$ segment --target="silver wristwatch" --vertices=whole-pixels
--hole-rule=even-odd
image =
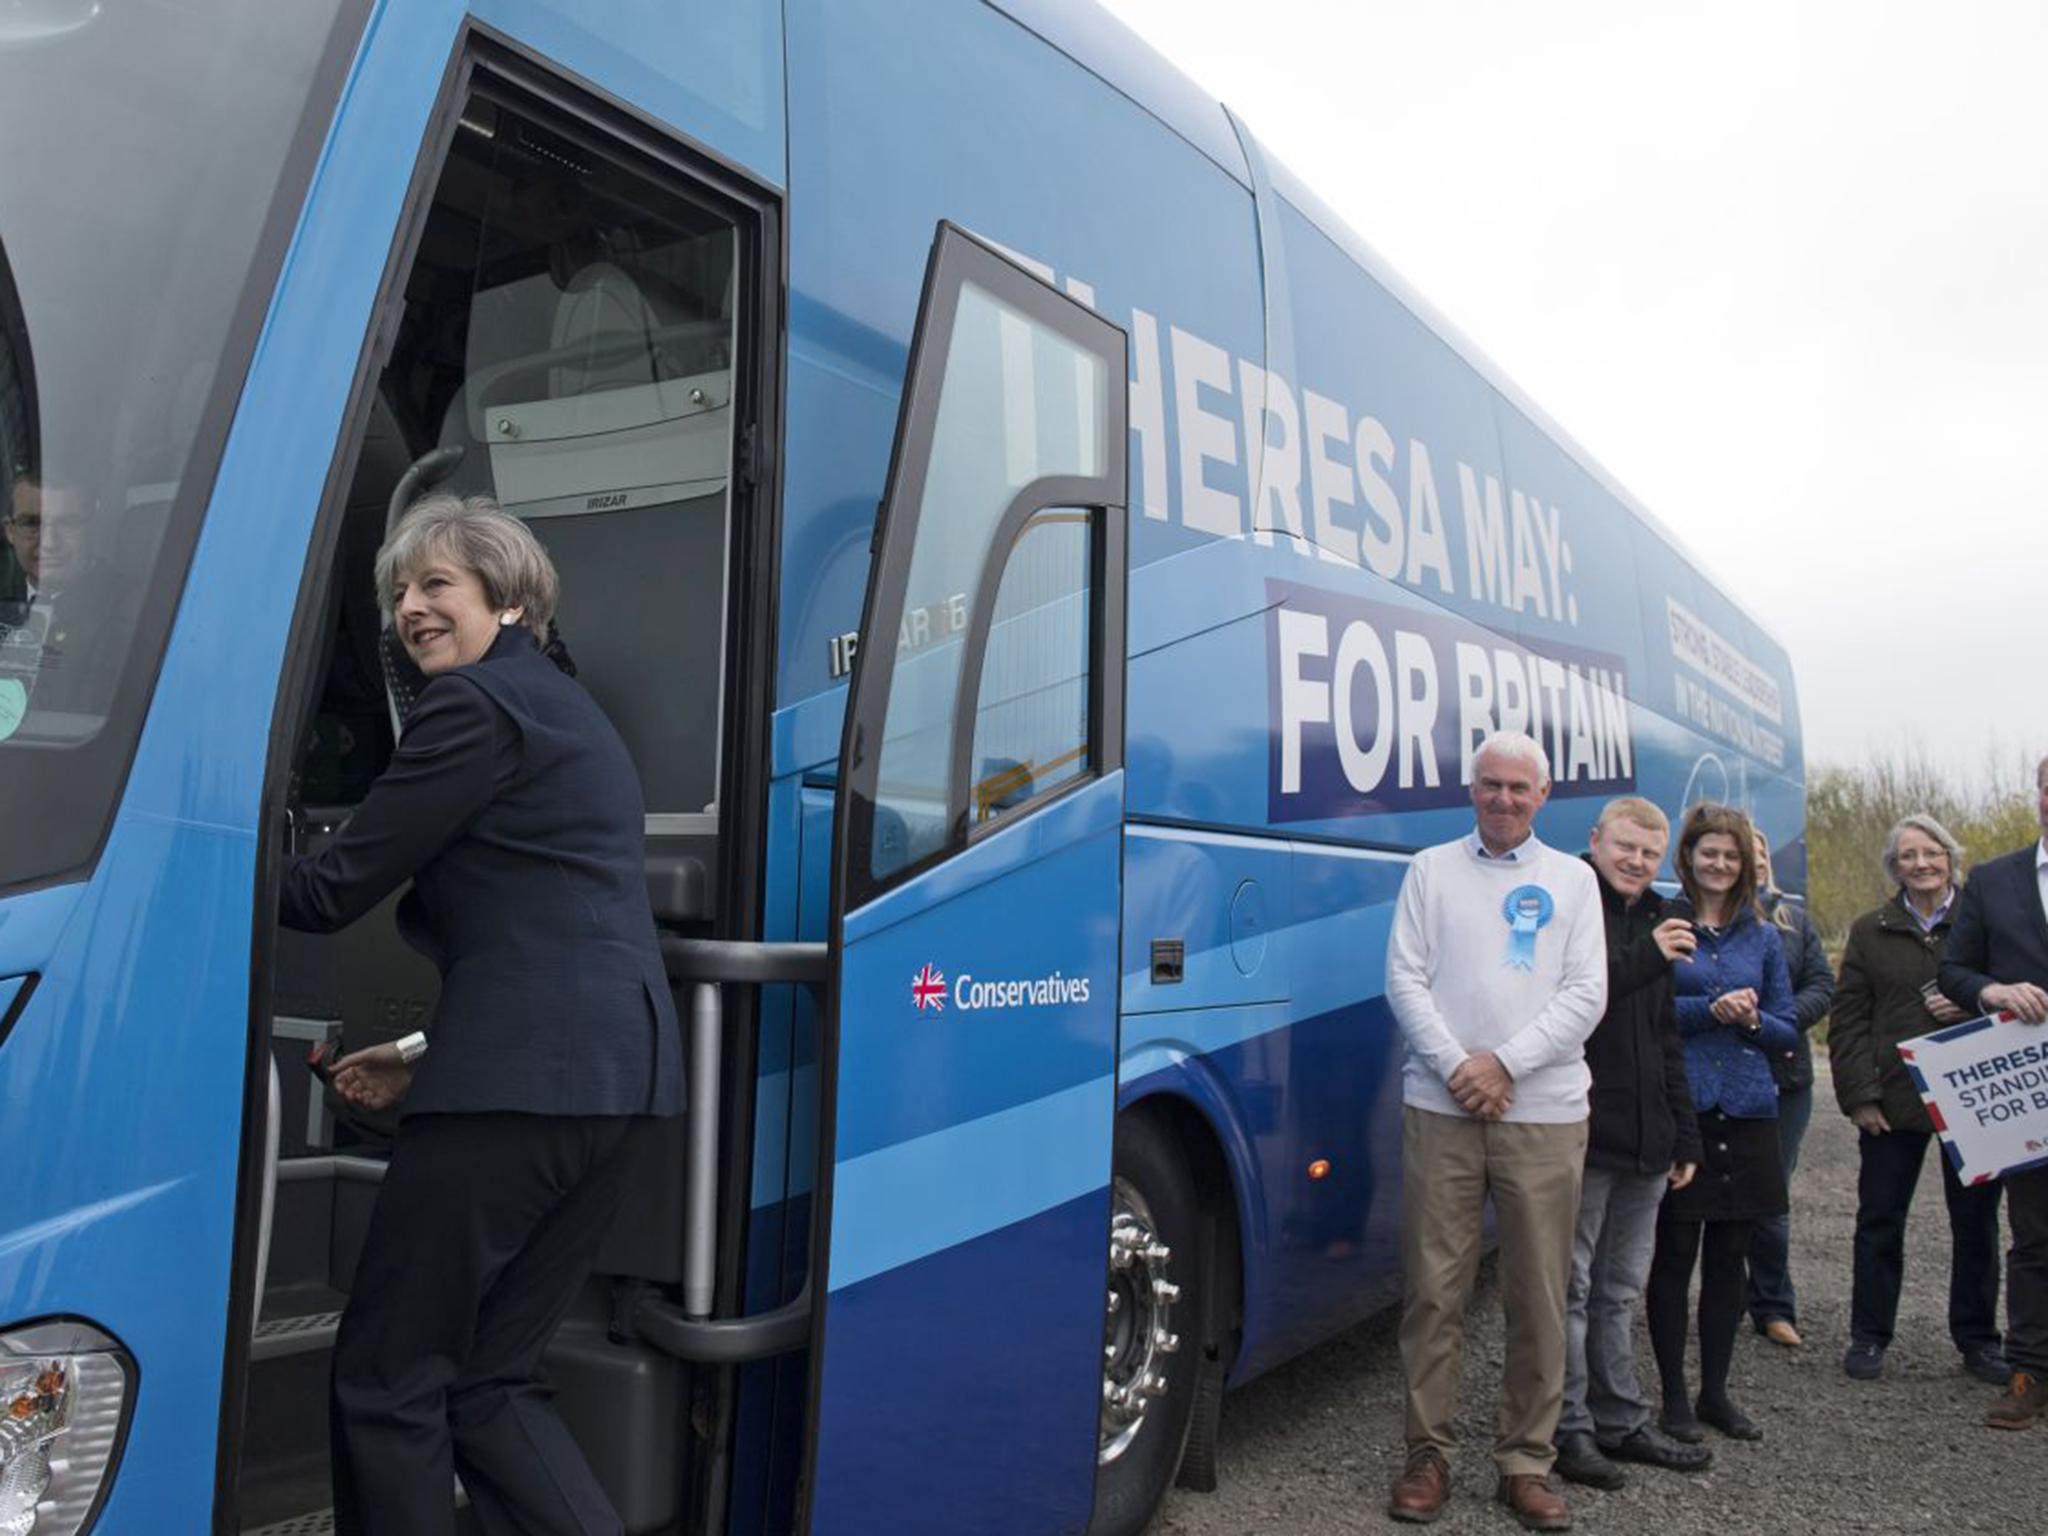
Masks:
[[[428,1052],[428,1040],[423,1032],[415,1031],[394,1042],[402,1063],[408,1065],[415,1063]]]

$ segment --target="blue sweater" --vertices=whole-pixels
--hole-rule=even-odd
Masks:
[[[1781,937],[1775,925],[1744,912],[1732,926],[1718,933],[1696,925],[1700,940],[1695,955],[1674,965],[1675,1008],[1696,1110],[1718,1109],[1731,1118],[1776,1119],[1777,1093],[1770,1066],[1771,1054],[1793,1049],[1798,1041],[1794,1002]],[[1762,1031],[1753,1038],[1711,1016],[1712,999],[1745,986],[1756,989]]]

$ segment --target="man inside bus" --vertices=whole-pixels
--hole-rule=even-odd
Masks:
[[[0,675],[19,684],[24,698],[35,690],[43,670],[60,666],[70,637],[57,623],[58,598],[77,571],[82,522],[75,492],[44,486],[37,476],[19,470],[10,476],[5,506],[0,509],[0,542],[4,542],[4,558],[0,558]]]
[[[2037,815],[2042,835],[2034,844],[1979,865],[1964,886],[1937,975],[1941,993],[1972,1015],[2002,1011],[2028,1025],[2048,1024],[2048,757],[2036,769]],[[2005,1393],[1985,1414],[1990,1427],[2023,1431],[2048,1412],[2048,1164],[2014,1172],[2004,1179],[2012,1241],[2007,1258],[2007,1356],[2012,1373]]]
[[[1543,845],[1532,829],[1551,786],[1548,761],[1539,743],[1521,733],[1497,733],[1480,745],[1469,770],[1477,827],[1464,837],[1419,852],[1404,878],[1388,940],[1386,994],[1403,1034],[1403,1311],[1399,1342],[1406,1385],[1406,1461],[1388,1504],[1393,1518],[1419,1523],[1435,1520],[1447,1501],[1462,1323],[1481,1251],[1483,1210],[1490,1193],[1496,1210],[1507,1349],[1496,1443],[1497,1498],[1529,1530],[1568,1530],[1568,1506],[1548,1483],[1564,1386],[1566,1297],[1587,1132],[1589,1078],[1583,1047],[1606,1007],[1607,979],[1602,910],[1595,875],[1584,862]]]
[[[1669,843],[1669,821],[1657,806],[1639,796],[1609,800],[1590,836],[1587,858],[1599,881],[1607,954],[1608,1007],[1584,1048],[1591,1077],[1589,1133],[1568,1295],[1566,1380],[1555,1470],[1569,1481],[1606,1489],[1623,1487],[1622,1460],[1689,1472],[1710,1466],[1713,1454],[1704,1446],[1679,1442],[1657,1428],[1635,1373],[1633,1326],[1651,1266],[1658,1209],[1667,1187],[1684,1188],[1698,1169],[1701,1145],[1674,1007],[1672,963],[1695,948],[1694,930],[1650,888]]]

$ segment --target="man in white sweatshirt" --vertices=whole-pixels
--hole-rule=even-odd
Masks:
[[[1386,994],[1405,1038],[1403,1233],[1405,1287],[1400,1346],[1407,1387],[1406,1464],[1390,1499],[1389,1514],[1414,1523],[1434,1520],[1447,1499],[1462,1321],[1480,1254],[1482,1210],[1490,1192],[1497,1214],[1507,1349],[1495,1456],[1499,1498],[1524,1527],[1567,1530],[1570,1512],[1548,1483],[1566,1365],[1566,1296],[1587,1132],[1589,1075],[1582,1047],[1606,1008],[1604,923],[1594,874],[1581,860],[1543,845],[1531,827],[1551,788],[1547,758],[1538,742],[1519,732],[1488,737],[1472,761],[1475,832],[1417,854],[1404,880],[1389,937]]]

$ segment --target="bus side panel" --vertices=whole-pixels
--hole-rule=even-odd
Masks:
[[[127,1444],[99,1525],[105,1530],[200,1528],[212,1503],[220,1361],[222,1357],[248,998],[247,952],[254,841],[244,833],[123,815],[0,1053],[0,1099],[10,1107],[9,1176],[0,1199],[0,1316],[12,1320],[59,1314],[86,1317],[116,1335],[141,1365]]]
[[[1796,702],[1787,657],[1656,530],[1300,212],[1281,204],[1302,383],[1348,403],[1357,506],[1339,509],[1346,552],[1355,529],[1362,572],[1333,569],[1305,580],[1371,604],[1397,585],[1456,617],[1434,635],[1418,624],[1413,650],[1435,682],[1437,756],[1447,782],[1485,729],[1509,724],[1512,671],[1497,657],[1456,650],[1458,640],[1490,648],[1462,625],[1480,626],[1521,650],[1522,671],[1541,698],[1539,726],[1557,785],[1539,830],[1555,847],[1579,847],[1601,802],[1617,793],[1642,792],[1673,812],[1704,793],[1755,804],[1775,842],[1789,840],[1800,821],[1798,802],[1775,790],[1759,803],[1750,794],[1774,773],[1800,779]],[[1340,831],[1322,815],[1342,801],[1306,788],[1298,795],[1275,794],[1275,812],[1306,829]],[[1711,631],[1690,652],[1723,668],[1717,679],[1675,662],[1681,634],[1671,623],[1674,602]],[[1456,805],[1431,825],[1389,839],[1419,845],[1445,836],[1465,815]],[[1392,656],[1397,710],[1423,691]],[[1766,719],[1726,685],[1739,676],[1777,715]],[[1389,771],[1383,791],[1389,810],[1419,801],[1399,785]],[[1725,782],[1699,783],[1693,770],[1709,757],[1729,768]]]
[[[1130,744],[1134,814],[1415,847],[1454,837],[1470,822],[1464,781],[1473,747],[1493,729],[1530,729],[1550,751],[1556,786],[1540,830],[1555,846],[1578,847],[1607,797],[1640,791],[1673,810],[1706,795],[1753,807],[1775,845],[1795,841],[1801,809],[1797,705],[1782,651],[1643,520],[1316,225],[1283,201],[1276,213],[1298,377],[1265,379],[1263,418],[1247,388],[1240,437],[1179,374],[1203,355],[1193,343],[1161,351],[1162,391],[1177,433],[1203,432],[1204,453],[1231,457],[1263,427],[1266,453],[1252,536],[1216,539],[1133,569]],[[1187,454],[1166,455],[1183,472],[1173,512],[1183,525],[1197,516]]]
[[[1114,1085],[1121,776],[1114,772],[990,836],[851,914],[846,922],[829,1295],[823,1325],[812,1529],[819,1531],[1041,1532],[1085,1525],[1093,1485]]]
[[[1181,989],[1151,986],[1142,965],[1152,937],[1186,934],[1189,986],[1177,1011],[1125,1011],[1119,1080],[1126,1105],[1155,1092],[1171,1092],[1195,1102],[1216,1131],[1233,1176],[1244,1258],[1244,1336],[1232,1380],[1246,1379],[1355,1320],[1396,1294],[1399,1270],[1399,1034],[1382,996],[1386,936],[1405,861],[1333,847],[1135,828],[1127,861],[1126,988],[1144,1008]],[[1231,1006],[1243,946],[1214,915],[1232,905],[1206,888],[1246,866],[1277,862],[1286,870],[1267,951],[1284,953],[1292,995],[1277,1006]],[[1320,1179],[1308,1172],[1317,1161],[1330,1165]]]

